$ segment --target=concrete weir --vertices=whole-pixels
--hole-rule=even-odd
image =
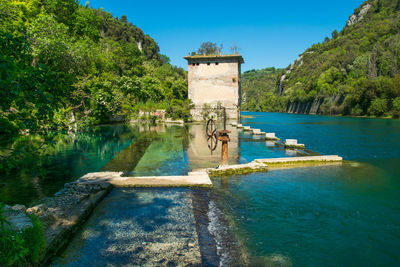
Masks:
[[[269,166],[269,165],[280,164],[300,163],[315,162],[338,162],[344,160],[340,157],[336,155],[329,155],[327,156],[311,156],[297,157],[279,158],[259,159],[253,160],[258,163],[263,163]]]
[[[191,172],[187,175],[179,176],[147,176],[129,177],[125,177],[121,176],[123,172],[103,172],[89,173],[79,179],[77,182],[82,183],[94,183],[105,182],[117,187],[212,187],[212,183],[207,172],[203,171],[199,171],[197,172]]]
[[[257,159],[249,163],[244,164],[221,166],[217,168],[210,168],[206,171],[212,176],[225,176],[241,174],[245,174],[255,172],[259,172],[268,171],[268,169],[279,167],[291,167],[296,168],[305,166],[325,164],[336,163],[343,161],[342,157],[334,155],[327,156],[316,156],[294,157],[279,158]]]

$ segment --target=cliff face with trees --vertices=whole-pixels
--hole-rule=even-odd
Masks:
[[[162,107],[168,109],[169,113],[180,112],[187,104],[187,91],[186,72],[169,64],[169,58],[160,54],[158,44],[139,28],[128,22],[127,17],[116,18],[101,9],[93,9],[88,6],[79,5],[76,0],[0,0],[0,163],[1,171],[13,165],[20,154],[29,155],[26,150],[35,147],[31,142],[29,146],[24,142],[18,146],[15,142],[10,148],[10,143],[28,135],[38,134],[42,136],[41,142],[46,143],[44,136],[53,130],[84,127],[92,124],[106,122],[112,117],[122,115],[128,118],[136,116],[138,109]]]
[[[241,109],[245,111],[268,112],[277,112],[281,111],[286,108],[286,103],[283,98],[279,97],[276,93],[276,81],[278,77],[282,72],[282,69],[277,69],[273,68],[269,68],[258,70],[253,70],[247,71],[242,74],[241,91],[242,89],[242,102]]]
[[[337,114],[348,115],[388,116],[399,117],[400,113],[400,0],[368,0],[363,3],[348,20],[345,27],[339,32],[335,30],[330,38],[325,38],[324,42],[315,44],[300,55],[299,59],[282,72],[276,80],[275,94],[270,96],[274,99],[277,95],[285,104],[281,109],[281,102],[271,109],[295,113]]]

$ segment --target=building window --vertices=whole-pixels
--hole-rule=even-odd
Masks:
[[[199,63],[196,63],[197,66],[199,66]]]
[[[210,62],[208,62],[207,65],[210,65]]]
[[[197,64],[193,63],[192,66],[195,66]]]
[[[220,62],[216,62],[215,65],[218,65],[219,63]]]

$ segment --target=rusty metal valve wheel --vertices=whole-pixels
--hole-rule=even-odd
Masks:
[[[206,129],[207,141],[208,146],[212,153],[217,147],[218,141],[218,134],[216,124],[214,120],[213,119],[209,119],[207,123]]]

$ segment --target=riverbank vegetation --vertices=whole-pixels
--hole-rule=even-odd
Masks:
[[[32,227],[19,231],[12,229],[6,220],[3,214],[4,210],[4,205],[0,203],[0,266],[37,266],[43,256],[45,246],[45,242],[43,226],[39,219],[35,215],[30,215]]]
[[[299,113],[315,113],[333,115],[338,114],[364,116],[387,116],[400,117],[400,0],[368,0],[355,10],[355,14],[351,16],[345,27],[339,32],[335,31],[321,43],[315,44],[304,52],[295,62],[275,78],[275,84],[259,87],[258,83],[251,83],[245,73],[243,77],[243,85],[247,84],[251,85],[251,90],[258,93],[246,94],[247,103],[243,107],[256,111],[277,111]],[[262,71],[255,71],[250,77],[258,75],[266,79],[271,75]],[[260,94],[267,105],[258,104]]]
[[[242,110],[246,111],[267,112],[279,112],[285,109],[286,103],[284,99],[276,95],[276,81],[278,77],[281,73],[283,69],[276,69],[273,67],[259,70],[253,70],[247,71],[242,74]]]
[[[168,57],[159,53],[159,48],[156,42],[139,28],[128,21],[126,16],[117,19],[104,10],[90,8],[88,2],[84,7],[75,0],[1,0],[0,5],[0,106],[0,167],[1,172],[10,166],[12,159],[33,153],[25,153],[26,145],[8,145],[24,135],[41,135],[45,144],[49,132],[56,130],[73,130],[96,124],[107,122],[112,118],[118,117],[128,119],[137,117],[141,106],[153,107],[166,106],[169,111],[166,115],[187,117],[184,108],[191,104],[184,101],[187,97],[186,71],[170,65]]]

